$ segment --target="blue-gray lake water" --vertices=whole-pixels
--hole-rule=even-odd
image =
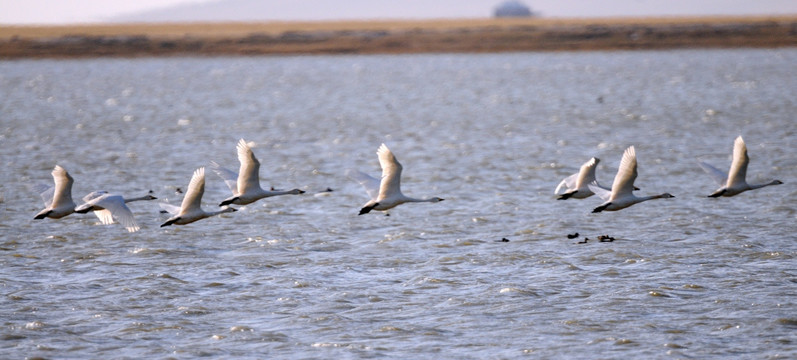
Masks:
[[[457,358],[796,358],[797,346],[797,49],[419,55],[97,59],[0,61],[0,352],[3,358]],[[193,171],[214,161],[237,170],[236,143],[241,138],[253,143],[264,187],[304,189],[307,194],[264,199],[233,212],[183,226],[159,227],[168,216],[159,213],[159,200],[178,205]],[[129,203],[142,230],[129,234],[119,224],[101,225],[93,214],[74,214],[61,219],[32,220],[44,204],[31,185],[52,183],[51,170],[58,163],[74,177],[73,198],[103,189],[134,198],[153,189],[158,201]],[[556,201],[555,186],[592,156],[602,159],[596,174],[601,183],[611,183],[625,147],[637,148],[639,196],[671,192],[676,198],[648,201],[617,212],[590,213],[602,201],[596,197]],[[380,176],[376,150],[384,141],[404,166],[402,189],[409,197],[445,197],[444,203],[405,204],[383,214],[356,215],[368,198],[361,186],[344,175],[349,167]],[[743,135],[749,151],[748,182],[785,182],[728,198],[705,198],[718,187],[698,166],[698,158],[727,171],[734,138]],[[231,194],[221,179],[208,170],[203,205],[208,211]],[[597,242],[599,234],[615,237],[615,242]]]

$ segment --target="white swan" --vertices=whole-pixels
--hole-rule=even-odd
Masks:
[[[260,163],[254,155],[250,147],[244,139],[240,139],[237,146],[238,159],[240,163],[240,169],[238,173],[222,167],[215,162],[211,162],[213,171],[223,179],[233,193],[233,196],[221,202],[218,206],[223,206],[232,204],[241,205],[246,205],[267,197],[290,194],[294,195],[303,194],[304,190],[294,189],[286,191],[268,191],[261,188],[259,181],[259,173]]]
[[[92,210],[103,224],[112,224],[115,219],[126,228],[128,232],[137,232],[140,228],[136,222],[131,211],[125,204],[125,200],[121,195],[111,194],[105,191],[96,191],[86,195],[83,199],[84,203],[75,209],[75,213],[86,213]]]
[[[592,210],[595,213],[603,211],[617,211],[633,205],[637,203],[649,200],[661,198],[673,198],[674,196],[668,193],[657,195],[642,197],[638,197],[633,194],[634,187],[633,184],[637,176],[637,163],[634,146],[630,146],[624,153],[610,192],[593,184],[588,187],[606,202]]]
[[[589,187],[590,183],[610,192],[611,189],[599,184],[596,179],[595,173],[597,165],[600,161],[600,159],[593,157],[581,166],[579,172],[571,175],[561,181],[554,193],[559,196],[556,200],[566,200],[571,198],[581,199],[591,197],[594,193]]]
[[[200,167],[194,172],[182,202],[179,212],[167,220],[161,227],[172,225],[185,225],[212,216],[223,213],[236,211],[234,208],[226,207],[219,211],[211,212],[204,212],[201,207],[201,202],[204,191],[205,181],[205,167]],[[161,206],[168,211],[171,209]]]
[[[63,167],[56,165],[53,170],[52,174],[54,181],[54,187],[43,186],[38,188],[41,196],[45,204],[45,208],[36,215],[33,219],[42,219],[46,217],[57,219],[64,217],[74,212],[76,205],[73,200],[71,193],[74,180]]]
[[[359,215],[365,214],[373,210],[385,211],[404,203],[411,202],[430,202],[434,203],[445,200],[437,197],[423,199],[417,199],[405,196],[401,193],[400,186],[400,179],[402,170],[402,166],[385,144],[381,144],[377,152],[378,157],[382,171],[381,181],[360,172],[354,173],[350,171],[350,175],[360,182],[365,188],[371,198],[360,210]]]
[[[727,174],[720,170],[704,162],[699,162],[700,167],[709,174],[721,187],[707,197],[718,197],[723,196],[728,197],[736,195],[745,191],[761,188],[766,186],[784,184],[779,180],[774,180],[768,183],[751,185],[746,182],[746,173],[749,161],[747,153],[747,149],[741,135],[735,139],[734,144],[732,160],[730,170]]]

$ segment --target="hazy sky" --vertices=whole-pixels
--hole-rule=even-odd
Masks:
[[[754,15],[777,14],[797,14],[797,0],[536,0],[522,1],[545,16],[565,17],[619,16],[694,15]],[[47,24],[89,22],[100,22],[121,15],[182,4],[207,2],[216,0],[0,0],[0,24]],[[405,0],[372,0],[373,3],[383,2],[387,4],[383,18],[395,18],[398,12],[389,7],[402,7],[399,17],[428,18],[467,17],[486,17],[491,15],[492,8],[503,0],[460,0],[456,12],[449,6],[434,6],[436,2],[451,4],[450,0],[409,1]],[[364,14],[358,14],[356,5],[346,9],[347,0],[326,0],[325,4],[334,4],[347,19],[363,18]],[[306,0],[255,0],[276,7],[281,3],[289,3],[294,7]],[[279,20],[314,20],[297,18],[296,15],[283,15]]]

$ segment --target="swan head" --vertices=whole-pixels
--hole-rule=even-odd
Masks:
[[[779,180],[774,180],[769,184],[774,185],[778,185],[783,184],[783,182]]]
[[[675,196],[669,193],[665,193],[658,196],[661,198],[674,198]]]
[[[238,211],[237,210],[237,209],[230,207],[226,207],[221,210],[221,213],[234,212]]]
[[[158,198],[150,194],[148,194],[144,196],[144,199],[147,200],[154,200],[158,199]]]
[[[429,201],[434,203],[442,201],[444,201],[444,199],[442,198],[436,197],[432,197],[434,198],[430,198]]]

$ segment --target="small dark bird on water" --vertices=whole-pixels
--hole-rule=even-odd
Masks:
[[[577,232],[573,234],[568,234],[567,237],[569,239],[573,239],[578,237],[579,235],[579,233]]]
[[[615,238],[608,235],[601,235],[597,237],[600,242],[612,242],[616,239]]]
[[[586,244],[589,240],[586,236],[583,241],[577,242],[579,244]]]

